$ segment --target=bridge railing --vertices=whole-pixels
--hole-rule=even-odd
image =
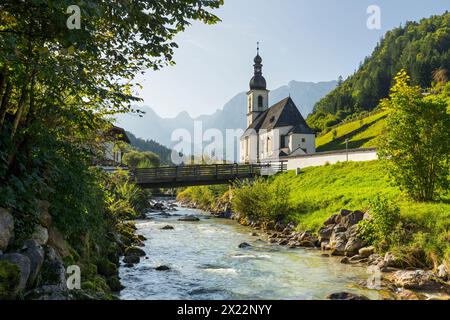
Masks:
[[[285,171],[288,165],[284,162],[280,162],[278,163],[274,163],[238,164],[222,164],[198,165],[166,166],[162,167],[139,169],[134,170],[133,173],[134,180],[138,183],[145,183],[171,180],[172,181],[206,180],[218,180],[251,177],[272,174]]]

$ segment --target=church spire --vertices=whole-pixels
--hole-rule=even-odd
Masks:
[[[251,79],[250,84],[250,89],[253,90],[266,90],[266,81],[264,77],[262,75],[262,59],[260,55],[259,54],[259,42],[257,42],[257,54],[255,58],[254,59],[254,77]]]

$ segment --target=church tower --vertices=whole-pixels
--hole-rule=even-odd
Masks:
[[[249,127],[259,115],[263,112],[268,109],[268,100],[269,92],[266,88],[266,81],[262,74],[262,59],[259,54],[259,42],[257,48],[257,54],[254,60],[254,75],[250,82],[250,90],[247,94],[247,127]]]

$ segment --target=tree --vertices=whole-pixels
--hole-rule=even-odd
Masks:
[[[389,113],[384,133],[380,140],[379,151],[380,157],[386,161],[389,172],[396,184],[412,198],[419,201],[429,201],[435,199],[441,191],[447,191],[450,165],[450,116],[447,112],[447,104],[443,96],[435,95],[423,96],[420,87],[409,85],[410,78],[403,69],[395,78],[396,84],[392,87],[390,97],[382,102],[382,107],[387,109]]]
[[[150,168],[159,166],[160,162],[159,157],[155,154],[151,152],[140,152],[136,150],[130,150],[124,154],[123,158],[123,162],[132,170],[139,168]]]

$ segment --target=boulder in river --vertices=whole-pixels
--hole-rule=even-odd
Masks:
[[[135,247],[128,247],[125,251],[125,256],[133,256],[142,257],[146,255],[145,251],[142,250],[142,249]]]
[[[123,261],[126,265],[127,266],[131,264],[131,265],[139,263],[140,260],[138,256],[134,255],[128,255],[130,256],[125,256],[123,260]]]
[[[174,230],[174,227],[170,225],[167,225],[163,227],[162,226],[161,230]]]
[[[237,247],[242,248],[247,248],[251,247],[251,245],[245,242],[242,243],[238,245],[240,246]]]
[[[156,271],[169,271],[170,269],[171,268],[165,265],[162,265],[155,268]]]
[[[327,296],[326,298],[330,300],[370,300],[366,296],[355,294],[347,292],[339,292],[337,293],[333,293]]]
[[[364,247],[359,249],[359,255],[365,258],[369,257],[370,256],[374,253],[375,249],[373,246],[368,246],[370,247]]]
[[[184,216],[186,217],[182,217],[178,219],[179,221],[190,222],[196,222],[201,220],[197,217],[193,216]]]

